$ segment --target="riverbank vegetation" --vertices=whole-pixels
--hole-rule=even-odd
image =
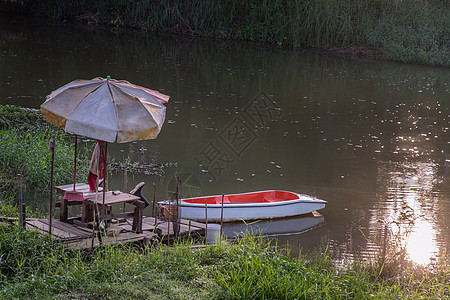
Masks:
[[[430,0],[398,1],[386,0],[352,1],[327,0],[325,1],[301,0],[243,1],[234,0],[149,1],[142,0],[128,1],[101,0],[97,1],[38,1],[32,0],[16,1],[4,0],[3,7],[14,11],[52,18],[57,22],[80,22],[93,27],[106,25],[115,28],[131,27],[141,30],[225,39],[246,40],[303,48],[312,47],[345,54],[383,57],[401,61],[446,66],[450,65],[450,55],[448,39],[450,32],[450,14],[447,0]]]
[[[43,120],[39,111],[35,109],[31,109],[8,105],[0,106],[0,195],[6,196],[17,191],[17,174],[21,174],[24,188],[28,187],[40,191],[48,190],[50,186],[50,178],[51,154],[48,144],[52,135],[55,134],[56,141],[54,169],[54,181],[56,185],[70,182],[73,176],[74,147],[68,136],[63,131]],[[87,169],[89,165],[88,156],[88,149],[85,147],[78,150],[78,168],[77,172],[79,176],[87,176]]]
[[[296,259],[291,258],[287,249],[279,247],[269,240],[256,237],[224,242],[215,245],[193,246],[194,240],[181,242],[171,246],[160,245],[130,246],[104,246],[88,252],[70,250],[35,232],[26,231],[16,226],[0,225],[0,252],[2,258],[0,262],[0,298],[5,299],[41,299],[45,298],[60,299],[334,299],[445,299],[449,297],[449,268],[442,264],[439,268],[431,272],[424,269],[412,269],[397,271],[394,276],[386,277],[384,269],[394,267],[371,262],[354,262],[344,267],[337,267],[326,251],[316,255],[301,255]]]

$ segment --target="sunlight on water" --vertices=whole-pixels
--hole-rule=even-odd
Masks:
[[[410,259],[417,264],[426,265],[431,262],[431,258],[435,255],[437,251],[436,238],[436,233],[431,223],[426,221],[418,221],[416,225],[411,234],[408,238],[406,242],[407,244],[406,248]]]
[[[418,264],[425,265],[429,264],[434,257],[440,253],[436,242],[437,236],[435,223],[436,223],[433,189],[437,182],[436,165],[432,163],[386,163],[382,168],[381,174],[388,175],[381,180],[386,187],[388,192],[388,200],[385,204],[384,221],[390,227],[390,243],[394,248],[394,252],[405,250],[410,260]]]

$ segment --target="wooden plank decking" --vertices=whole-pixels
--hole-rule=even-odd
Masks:
[[[142,233],[136,233],[132,231],[132,219],[112,222],[106,231],[106,235],[101,235],[102,245],[136,242],[141,242],[146,243],[155,241],[168,242],[178,238],[182,238],[190,236],[203,236],[205,232],[205,224],[197,222],[184,220],[180,220],[180,230],[177,237],[175,236],[172,223],[168,224],[167,219],[157,219],[144,216],[142,220]],[[57,219],[53,219],[51,233],[52,238],[73,249],[88,249],[100,245],[100,242],[97,236],[98,232],[94,232],[92,229],[74,224],[63,222]],[[47,235],[49,231],[49,219],[26,219],[26,230],[38,230],[42,235]],[[17,223],[17,218],[9,218],[0,216],[0,220],[10,224]]]

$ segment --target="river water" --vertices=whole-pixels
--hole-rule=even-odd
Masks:
[[[320,211],[323,217],[294,218],[277,222],[250,224],[255,228],[267,227],[266,233],[275,235],[280,244],[290,243],[293,253],[312,250],[324,245],[344,259],[354,255],[369,256],[382,250],[385,243],[392,249],[404,249],[409,259],[420,264],[427,264],[443,257],[450,248],[450,106],[448,69],[391,62],[342,58],[251,43],[196,39],[132,32],[116,32],[59,26],[26,19],[2,17],[0,21],[0,104],[14,104],[37,109],[51,91],[75,79],[89,79],[99,76],[125,80],[154,89],[171,96],[164,128],[156,140],[111,146],[111,156],[119,161],[170,163],[161,179],[140,173],[129,177],[129,189],[140,181],[145,181],[144,196],[152,198],[152,183],[156,182],[158,200],[163,200],[175,191],[175,175],[181,178],[181,194],[187,196],[232,193],[270,189],[280,189],[315,195],[328,201],[326,208]],[[114,173],[111,180],[111,188],[123,188],[122,174]]]

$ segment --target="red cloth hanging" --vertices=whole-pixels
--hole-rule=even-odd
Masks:
[[[99,174],[99,179],[103,179],[104,178],[104,174],[103,173],[105,160],[104,155],[104,151],[102,151],[104,148],[105,142],[99,141],[97,141],[92,157],[87,181],[88,181],[90,192],[95,192],[96,188],[97,181],[97,177]],[[99,159],[100,161],[100,169],[99,166]],[[101,161],[100,159],[101,156]]]

